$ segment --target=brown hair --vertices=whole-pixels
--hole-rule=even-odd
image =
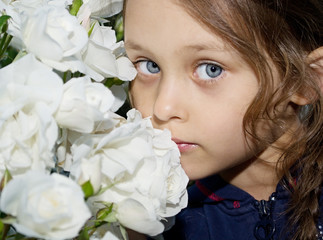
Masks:
[[[271,137],[261,136],[257,133],[259,123],[265,119],[270,121],[273,133],[277,129],[287,131],[291,119],[299,123],[298,128],[293,133],[293,141],[284,149],[279,161],[286,180],[286,187],[291,191],[291,198],[288,211],[292,233],[291,239],[315,239],[317,232],[316,224],[319,216],[319,200],[323,179],[323,114],[322,107],[323,99],[318,84],[317,76],[306,60],[309,53],[323,45],[323,4],[321,0],[187,0],[176,0],[182,7],[203,26],[220,36],[243,57],[246,62],[253,68],[259,79],[259,91],[244,116],[244,126],[246,137],[250,135],[259,146],[270,146],[273,142]],[[295,111],[294,115],[286,116],[278,106],[296,93],[309,100],[310,104],[303,106],[294,105]],[[272,77],[273,64],[280,77],[279,83]],[[297,184],[293,184],[293,178],[296,172]]]
[[[293,230],[292,239],[316,239],[317,229],[316,225],[319,215],[319,201],[323,179],[323,159],[322,155],[323,131],[322,95],[319,89],[317,77],[306,61],[308,54],[312,51],[323,45],[323,19],[322,2],[314,0],[221,0],[182,0],[177,2],[204,26],[219,35],[241,55],[254,70],[258,76],[260,85],[258,93],[248,109],[244,119],[244,127],[246,135],[252,136],[258,145],[270,146],[272,142],[271,137],[257,135],[257,127],[262,120],[266,119],[272,122],[272,132],[279,128],[287,132],[289,118],[300,122],[298,128],[293,134],[293,141],[284,149],[279,161],[282,166],[286,181],[286,185],[291,191],[291,198],[288,211],[290,222]],[[296,93],[309,100],[311,104],[304,106],[295,106],[295,116],[284,116],[278,106]],[[281,79],[279,83],[274,85],[274,80],[271,65],[268,61],[268,56],[274,65]],[[293,172],[296,168],[297,174],[297,184],[293,184]]]

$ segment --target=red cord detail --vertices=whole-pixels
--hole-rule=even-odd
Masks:
[[[200,181],[196,181],[195,183],[199,190],[210,199],[214,201],[220,201],[224,200],[224,199],[220,197],[215,194],[210,190],[202,184],[201,185]]]

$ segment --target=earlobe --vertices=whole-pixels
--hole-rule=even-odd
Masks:
[[[321,90],[322,95],[323,93],[323,46],[316,49],[309,54],[307,58],[307,62],[309,66],[315,73],[318,78],[318,84]],[[312,100],[300,94],[294,94],[291,99],[292,102],[298,105],[305,105],[310,104]]]
[[[302,106],[306,105],[310,103],[310,100],[303,96],[299,94],[294,94],[291,98],[291,102],[295,103],[297,105]]]

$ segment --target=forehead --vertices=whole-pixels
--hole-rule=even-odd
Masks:
[[[182,48],[183,46],[200,45],[201,47],[206,46],[219,49],[227,48],[221,38],[212,32],[206,27],[201,25],[197,20],[192,17],[179,5],[175,1],[171,0],[127,0],[125,16],[125,40],[127,47],[144,44],[146,48],[155,47],[160,44],[170,50],[175,48],[178,49]]]

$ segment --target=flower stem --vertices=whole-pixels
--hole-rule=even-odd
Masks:
[[[2,39],[1,38],[0,47],[0,59],[1,59],[3,55],[6,51],[12,39],[12,36],[7,34],[8,33],[4,33],[4,35]]]
[[[6,240],[7,235],[10,229],[10,225],[8,224],[4,224],[3,232],[2,233],[1,240]]]
[[[7,40],[5,44],[4,49],[7,49],[13,37],[10,35],[8,35]]]
[[[2,51],[3,47],[7,38],[8,34],[5,32],[3,35],[2,39],[1,37],[0,47],[1,53]]]
[[[64,72],[63,77],[63,82],[66,83],[67,77],[68,72]]]

